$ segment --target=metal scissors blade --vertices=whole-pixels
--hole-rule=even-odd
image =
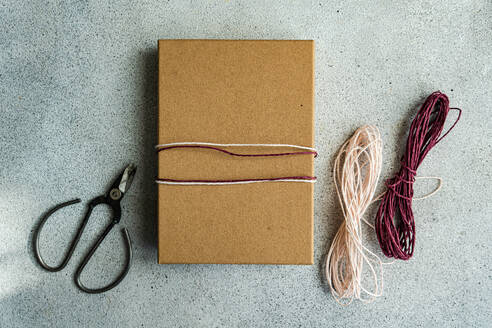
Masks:
[[[137,167],[132,164],[131,164],[125,168],[123,172],[120,176],[118,182],[117,180],[118,188],[122,194],[125,194],[129,189],[133,181],[136,172],[136,168]]]

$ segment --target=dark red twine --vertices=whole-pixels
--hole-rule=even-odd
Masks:
[[[396,176],[386,181],[387,190],[382,199],[375,220],[375,228],[380,247],[385,255],[397,259],[408,260],[413,256],[415,241],[415,223],[412,208],[413,186],[417,169],[429,151],[452,130],[461,117],[461,110],[456,108],[459,112],[458,117],[455,122],[447,132],[441,135],[449,109],[449,101],[446,95],[438,91],[433,93],[427,98],[411,124],[407,141],[405,153],[402,158],[400,170]],[[399,219],[395,224],[395,218]]]

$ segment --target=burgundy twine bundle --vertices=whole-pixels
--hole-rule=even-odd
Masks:
[[[400,170],[396,176],[386,181],[387,190],[382,198],[375,220],[375,228],[380,247],[385,255],[397,259],[408,260],[413,256],[415,241],[415,223],[412,208],[413,186],[418,168],[429,151],[452,130],[460,118],[462,110],[455,108],[459,113],[458,118],[448,131],[441,136],[447,115],[450,110],[448,96],[438,91],[433,93],[427,98],[411,124],[407,141],[405,153],[402,158]],[[396,224],[394,218],[400,218]]]

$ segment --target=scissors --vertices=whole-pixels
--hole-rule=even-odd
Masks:
[[[112,209],[113,218],[112,222],[108,224],[103,232],[92,246],[79,265],[74,276],[75,283],[79,289],[87,293],[95,294],[105,292],[117,286],[126,276],[130,268],[132,257],[132,250],[130,237],[127,228],[122,229],[127,251],[125,268],[114,281],[103,287],[94,289],[85,286],[81,281],[80,276],[85,267],[99,246],[116,224],[118,224],[121,218],[121,208],[120,203],[123,197],[131,186],[136,170],[135,166],[129,164],[115,180],[105,195],[97,197],[89,202],[86,214],[80,225],[76,234],[70,245],[62,262],[57,266],[49,266],[42,258],[39,248],[39,238],[41,230],[49,217],[57,211],[67,206],[79,203],[81,200],[77,198],[57,205],[49,210],[41,219],[37,227],[34,232],[34,249],[35,255],[40,265],[45,269],[51,272],[57,272],[62,270],[67,264],[72,256],[94,208],[98,205],[103,204],[108,206]]]

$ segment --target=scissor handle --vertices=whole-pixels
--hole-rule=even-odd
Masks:
[[[81,200],[78,198],[59,204],[50,209],[41,219],[34,233],[34,253],[40,265],[48,271],[53,272],[61,271],[67,264],[71,258],[76,247],[86,226],[94,207],[100,204],[106,204],[112,208],[114,220],[119,221],[121,214],[121,208],[118,203],[110,203],[103,195],[92,200],[89,204],[87,212],[78,229],[76,235],[73,239],[61,263],[57,266],[49,266],[44,260],[41,255],[39,244],[40,233],[49,217],[59,210],[63,208],[80,202]]]
[[[132,257],[132,253],[131,240],[127,229],[123,227],[122,232],[124,237],[127,250],[127,257],[125,267],[118,277],[112,282],[104,287],[93,289],[85,286],[81,281],[80,277],[82,272],[89,261],[102,242],[117,223],[114,219],[106,228],[104,231],[88,252],[77,269],[74,278],[76,285],[84,292],[93,294],[102,293],[107,291],[117,286],[125,277],[129,271],[131,265]]]
[[[41,255],[39,248],[39,237],[43,227],[49,217],[57,211],[67,206],[79,203],[80,199],[71,200],[57,205],[51,209],[43,216],[34,233],[34,249],[35,255],[40,265],[45,269],[51,272],[56,272],[62,270],[67,264],[72,256],[90,217],[94,208],[101,203],[107,205],[113,210],[112,222],[109,224],[82,261],[77,270],[75,276],[75,284],[83,291],[89,293],[101,293],[109,290],[115,287],[121,282],[128,272],[130,267],[132,256],[131,242],[129,234],[126,228],[122,229],[127,249],[127,259],[125,267],[122,273],[110,284],[102,288],[94,289],[89,288],[83,285],[80,279],[82,271],[104,239],[115,225],[120,221],[121,215],[121,208],[119,202],[115,201],[108,197],[100,196],[89,202],[88,208],[84,218],[81,223],[74,238],[71,243],[67,251],[65,256],[60,265],[53,267],[46,264]]]
[[[83,231],[85,227],[87,222],[88,216],[84,219],[78,229],[76,237],[72,240],[71,244],[68,249],[64,258],[61,263],[57,266],[49,266],[43,259],[40,252],[39,247],[39,242],[40,234],[44,225],[49,217],[54,213],[59,210],[63,208],[80,202],[81,200],[77,198],[57,205],[49,210],[41,219],[34,233],[34,252],[37,259],[40,265],[45,269],[51,272],[56,272],[62,270],[67,264],[71,257]]]

